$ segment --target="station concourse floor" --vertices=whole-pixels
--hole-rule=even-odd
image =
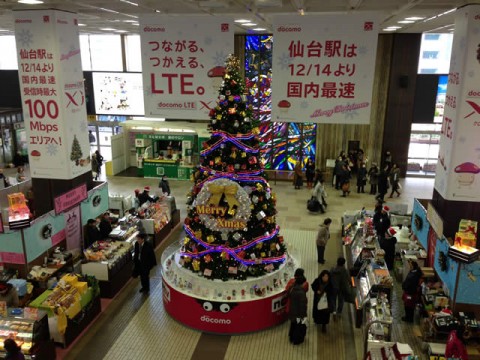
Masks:
[[[352,306],[346,303],[343,316],[335,321],[331,320],[324,335],[311,320],[312,291],[308,291],[309,311],[309,321],[305,343],[295,346],[288,342],[288,322],[267,330],[248,334],[231,336],[206,334],[186,327],[171,318],[163,309],[160,265],[151,272],[151,291],[148,297],[140,293],[139,279],[131,279],[90,327],[69,349],[58,351],[60,359],[105,359],[118,360],[129,359],[208,360],[233,359],[238,360],[263,359],[323,359],[348,360],[363,359],[363,330],[353,327]],[[357,194],[354,185],[350,196],[343,198],[340,193],[326,183],[328,208],[326,214],[312,214],[307,211],[306,202],[310,197],[310,191],[305,188],[296,191],[291,182],[279,181],[269,183],[277,196],[277,222],[291,252],[306,271],[307,279],[311,284],[321,270],[331,268],[344,250],[341,240],[341,217],[345,211],[359,210],[364,206],[368,209],[373,209],[375,201],[373,196],[368,194],[369,188],[367,184],[365,194]],[[401,321],[403,306],[397,291],[393,291],[392,302],[394,322],[391,340],[410,344],[420,359],[428,358],[422,352],[422,342],[413,335],[412,326]],[[170,186],[177,205],[181,212],[181,221],[168,238],[156,250],[157,258],[160,262],[161,251],[170,244],[183,238],[181,225],[186,213],[186,195],[191,186],[190,181],[170,180]],[[408,178],[402,179],[403,193],[399,198],[385,200],[408,204],[410,212],[415,198],[431,198],[434,179]],[[149,185],[153,191],[158,188],[158,179],[113,176],[106,179],[103,174],[101,180],[108,181],[110,194],[132,195],[134,189]],[[326,265],[319,265],[316,260],[315,238],[318,226],[327,217],[332,218],[331,237],[326,250]],[[399,288],[400,284],[396,283],[395,288]]]

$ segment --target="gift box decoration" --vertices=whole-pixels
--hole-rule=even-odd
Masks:
[[[477,239],[475,234],[471,232],[456,232],[455,239],[455,244],[459,244],[465,246],[469,246],[474,248],[476,247]]]
[[[466,219],[461,219],[459,224],[459,228],[458,231],[461,232],[468,232],[473,233],[476,237],[477,231],[477,221],[470,220]]]

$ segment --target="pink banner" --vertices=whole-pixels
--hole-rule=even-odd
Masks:
[[[56,215],[78,204],[82,201],[86,199],[88,195],[87,192],[87,188],[86,184],[82,184],[82,185],[60,196],[55,198],[55,209]]]
[[[55,234],[51,236],[52,246],[58,245],[56,244],[60,243],[63,239],[64,240],[66,236],[65,229],[62,229],[62,230]]]
[[[25,258],[23,253],[2,252],[1,252],[0,255],[3,263],[16,264],[25,264]]]
[[[67,243],[66,250],[71,250],[77,248],[81,248],[81,228],[80,207],[78,206],[64,213],[65,223],[65,230]]]

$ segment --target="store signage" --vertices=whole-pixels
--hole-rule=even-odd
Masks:
[[[378,27],[377,14],[349,15],[279,16],[274,17],[274,30],[272,100],[272,120],[279,122],[303,122],[349,124],[369,124],[370,119],[374,73],[377,49]]]
[[[472,70],[479,67],[479,58],[477,32],[478,23],[477,19],[480,15],[480,5],[470,5],[460,8],[456,11],[455,30],[452,47],[452,55],[446,95],[443,120],[440,139],[439,160],[436,169],[435,188],[444,199],[462,201],[480,201],[480,152],[477,141],[480,137],[480,107],[478,87],[480,80],[480,73]]]
[[[283,323],[287,318],[287,314],[285,310],[285,303],[287,295],[285,291],[277,295],[265,297],[261,297],[249,301],[240,299],[230,301],[218,299],[197,299],[177,290],[163,279],[162,282],[163,293],[168,295],[163,295],[163,301],[166,311],[176,320],[192,328],[207,332],[225,334],[236,334],[262,330]],[[245,321],[245,319],[254,319],[254,321]],[[184,309],[189,309],[188,313]]]
[[[145,115],[176,119],[184,119],[207,120],[210,109],[216,106],[219,88],[221,87],[224,63],[229,54],[233,53],[234,34],[231,19],[223,17],[216,18],[201,16],[189,16],[177,17],[154,15],[145,15],[140,17],[140,29],[142,54],[143,81],[145,97]]]
[[[74,13],[51,10],[36,10],[34,11],[15,11],[15,34],[23,111],[27,136],[30,171],[33,178],[62,179],[71,179],[91,170],[83,77],[81,62],[77,17]]]
[[[164,134],[138,134],[135,136],[140,137],[144,138],[142,139],[163,140],[181,141],[186,140],[193,140],[193,136],[191,135],[184,135]],[[137,146],[142,147],[141,145],[137,145]],[[141,139],[135,139],[137,140],[135,141],[139,140]]]
[[[88,194],[87,192],[87,188],[86,184],[83,184],[55,198],[54,202],[55,208],[55,213],[58,214],[76,205],[87,198]]]

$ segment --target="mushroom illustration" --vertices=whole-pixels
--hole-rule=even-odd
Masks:
[[[286,100],[281,100],[280,102],[279,100],[278,106],[281,112],[288,112],[288,111],[291,106],[290,102]]]
[[[39,160],[41,155],[40,151],[36,150],[32,150],[30,154],[31,158],[31,159],[35,160]]]
[[[212,80],[212,87],[216,90],[220,89],[222,82],[224,74],[225,76],[226,71],[225,67],[221,66],[216,66],[212,68],[207,72],[207,76],[211,78]]]
[[[458,184],[461,186],[467,186],[472,185],[475,179],[475,175],[479,173],[480,171],[480,166],[479,168],[476,164],[469,162],[465,162],[455,167],[454,171],[458,174],[457,177]]]

